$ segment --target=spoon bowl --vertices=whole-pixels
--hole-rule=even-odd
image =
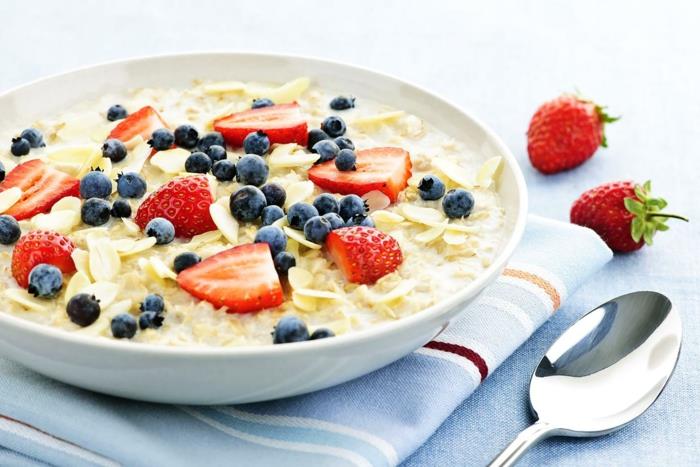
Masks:
[[[512,465],[531,445],[543,438],[556,435],[583,437],[604,435],[621,428],[636,418],[652,405],[664,389],[674,370],[680,353],[682,331],[680,318],[667,297],[657,292],[635,292],[614,299],[589,312],[575,323],[556,340],[545,354],[532,376],[530,387],[530,408],[537,422],[522,432],[492,463],[492,467]]]

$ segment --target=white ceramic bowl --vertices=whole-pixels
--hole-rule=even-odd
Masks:
[[[189,86],[193,79],[283,81],[308,75],[316,85],[376,100],[419,116],[453,137],[466,143],[488,156],[501,155],[505,162],[497,185],[506,213],[508,235],[491,267],[456,295],[413,316],[365,330],[329,339],[292,344],[231,348],[166,347],[83,336],[37,324],[0,312],[0,353],[40,373],[64,382],[99,392],[135,399],[169,403],[208,404],[253,402],[301,394],[338,384],[380,368],[406,355],[431,340],[498,275],[520,240],[525,224],[527,197],[523,176],[511,152],[493,132],[471,115],[430,92],[395,78],[362,68],[310,58],[252,53],[201,53],[135,59],[95,66],[43,79],[15,89],[0,96],[0,127],[23,125],[43,116],[60,112],[77,102],[106,93],[136,87]]]

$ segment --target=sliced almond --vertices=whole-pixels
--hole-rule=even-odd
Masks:
[[[425,207],[421,207],[406,203],[400,204],[401,211],[405,218],[413,222],[425,224],[442,222],[445,218],[444,214],[436,209]]]
[[[91,171],[94,168],[98,167],[100,161],[103,157],[100,150],[95,150],[91,155],[86,158],[78,170],[76,174],[77,178],[81,178]]]
[[[389,111],[391,112],[386,112],[368,116],[356,118],[350,122],[351,125],[359,127],[370,128],[385,124],[393,123],[398,119],[405,115],[405,111]]]
[[[108,135],[109,128],[104,119],[98,112],[84,112],[84,113],[68,115],[62,127],[57,132],[57,137],[65,142],[84,141],[101,136],[102,141]]]
[[[135,241],[133,246],[130,250],[119,253],[121,257],[124,257],[140,253],[149,249],[153,247],[156,243],[156,237],[146,237]]]
[[[404,221],[405,219],[404,217],[396,213],[390,211],[384,210],[377,210],[372,213],[371,216],[374,221],[379,223],[390,224],[398,224]]]
[[[278,226],[276,227],[282,228],[289,225],[288,222],[288,218],[285,216],[283,216],[272,223],[271,225]]]
[[[78,292],[93,295],[99,300],[101,309],[107,308],[116,298],[119,292],[120,288],[119,284],[109,281],[98,281],[88,285]]]
[[[312,273],[307,270],[300,267],[295,266],[288,270],[288,279],[290,286],[294,289],[301,289],[309,287],[313,281],[313,277]]]
[[[447,230],[443,235],[443,241],[450,245],[459,245],[463,244],[467,241],[468,237],[466,233],[453,230]]]
[[[132,233],[136,233],[140,232],[140,229],[138,225],[134,222],[127,218],[122,218],[122,221],[127,231],[131,232]]]
[[[340,294],[333,292],[321,290],[306,288],[295,288],[294,293],[305,296],[323,299],[341,300],[343,298]]]
[[[152,262],[144,258],[138,258],[138,264],[141,269],[146,275],[149,279],[153,280],[162,285],[166,282],[163,279],[156,271],[154,267]]]
[[[290,103],[296,101],[310,85],[310,79],[306,77],[300,77],[284,84],[276,88],[269,88],[261,86],[250,85],[246,87],[246,93],[254,98],[265,97],[270,99],[277,104]]]
[[[444,175],[458,185],[468,189],[474,188],[475,181],[466,173],[466,169],[451,161],[444,158],[436,157],[432,159],[432,165]]]
[[[189,245],[192,246],[200,245],[213,242],[218,240],[221,238],[222,234],[220,230],[214,230],[207,232],[193,236],[190,240]]]
[[[131,172],[140,173],[146,161],[149,157],[151,155],[152,149],[140,136],[136,146],[131,150],[124,161],[118,165],[118,167],[113,168],[112,176],[116,177],[116,172]],[[119,167],[122,163],[123,165]]]
[[[72,251],[71,256],[78,272],[82,272],[84,274],[89,278],[92,279],[89,268],[89,253],[86,251],[79,248],[76,248]]]
[[[77,197],[70,196],[62,198],[53,205],[51,209],[52,213],[57,211],[68,210],[80,213],[81,209],[81,200]]]
[[[245,92],[246,88],[245,83],[238,81],[225,81],[223,82],[217,82],[206,84],[202,86],[202,90],[205,94],[214,95],[237,93]]]
[[[46,156],[47,161],[51,163],[63,163],[76,164],[80,167],[87,160],[91,158],[95,152],[99,150],[99,147],[93,144],[84,144],[86,145],[68,146],[63,146],[49,151]]]
[[[108,316],[115,316],[124,313],[128,313],[131,309],[134,302],[130,299],[125,299],[112,303],[105,311]]]
[[[12,187],[0,192],[0,213],[3,213],[12,207],[22,197],[23,191],[18,187]]]
[[[311,312],[316,311],[317,307],[317,301],[315,297],[297,294],[296,292],[292,292],[292,303],[298,308],[304,311]]]
[[[448,222],[444,222],[444,223],[431,227],[415,236],[414,238],[417,242],[424,243],[428,243],[440,237],[445,231]]]
[[[81,223],[80,213],[72,210],[60,210],[45,214],[38,214],[32,218],[32,223],[35,229],[40,230],[51,230],[63,234],[70,233],[74,227]]]
[[[109,239],[105,238],[101,238],[88,243],[89,255],[89,262],[90,272],[93,278],[97,281],[108,281],[114,278],[118,275],[121,268],[121,258]]]
[[[123,253],[131,250],[134,246],[136,242],[134,239],[126,238],[121,239],[112,240],[112,244],[118,253]]]
[[[68,283],[65,291],[64,298],[66,302],[75,295],[79,293],[84,289],[91,284],[91,279],[84,272],[78,271],[71,277]]]
[[[286,188],[287,197],[285,203],[285,208],[290,208],[294,203],[301,202],[312,196],[314,191],[314,183],[311,181],[301,181],[292,183]]]
[[[307,240],[302,232],[296,230],[289,227],[283,227],[283,231],[287,234],[287,236],[299,243],[311,249],[321,249],[321,245],[311,242]]]
[[[219,230],[229,242],[234,245],[238,243],[238,235],[239,225],[236,219],[231,214],[229,210],[220,203],[218,202],[210,205],[209,209],[212,219]]]
[[[498,156],[490,158],[484,162],[478,171],[476,177],[476,184],[480,187],[485,188],[489,188],[493,183],[495,179],[497,173],[501,165],[502,157]]]
[[[371,214],[373,211],[383,210],[391,204],[391,199],[382,192],[377,190],[373,190],[363,195],[361,199],[365,200]]]
[[[412,280],[402,280],[396,287],[390,291],[384,294],[375,294],[370,296],[370,300],[373,303],[389,303],[396,300],[404,297],[415,288],[416,282]]]
[[[166,279],[170,279],[174,280],[177,278],[177,274],[166,265],[159,257],[153,256],[150,260],[151,265],[156,274],[161,278]]]
[[[23,289],[14,288],[4,290],[5,297],[29,310],[41,312],[49,311],[51,307],[51,302],[49,301],[37,299]]]
[[[159,151],[150,158],[150,163],[165,173],[170,174],[178,174],[185,171],[185,162],[190,155],[190,151],[181,148],[169,149],[171,150]]]

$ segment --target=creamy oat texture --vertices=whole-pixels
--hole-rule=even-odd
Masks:
[[[113,218],[104,226],[93,228],[80,223],[80,199],[64,197],[50,212],[20,223],[23,233],[37,229],[52,229],[68,235],[79,247],[73,254],[78,273],[65,277],[63,290],[57,299],[43,300],[31,296],[17,286],[10,269],[12,246],[0,246],[1,310],[26,319],[75,332],[112,339],[109,324],[114,315],[128,311],[137,317],[139,304],[147,293],[161,293],[167,305],[163,327],[138,332],[132,340],[157,344],[223,346],[270,344],[272,327],[284,314],[296,314],[311,328],[328,327],[339,335],[412,315],[464,288],[490,264],[505,233],[503,209],[492,180],[501,160],[482,156],[472,147],[454,140],[417,117],[358,96],[356,108],[335,112],[327,104],[337,93],[319,89],[305,77],[280,86],[233,82],[217,83],[197,82],[189,89],[134,89],[122,95],[109,95],[75,106],[60,115],[25,124],[41,129],[48,146],[20,159],[10,155],[9,147],[0,149],[0,159],[8,172],[17,164],[36,157],[72,175],[81,177],[92,167],[101,167],[115,179],[118,172],[139,171],[147,180],[149,193],[175,176],[185,175],[184,163],[189,151],[178,149],[162,152],[149,159],[150,149],[142,139],[131,142],[126,160],[114,164],[101,156],[100,145],[117,122],[108,122],[105,109],[118,102],[131,112],[151,104],[172,128],[183,123],[194,124],[201,134],[210,130],[213,119],[250,108],[252,97],[268,97],[277,103],[298,101],[311,128],[317,128],[327,115],[338,114],[348,123],[347,135],[359,149],[381,146],[399,146],[411,153],[413,175],[397,203],[387,207],[387,198],[376,192],[367,196],[378,228],[397,238],[405,259],[399,269],[371,286],[349,284],[319,246],[306,242],[302,233],[285,229],[290,235],[288,249],[297,257],[297,266],[283,282],[286,300],[280,308],[247,314],[228,314],[178,288],[172,266],[175,255],[190,250],[205,258],[236,244],[252,242],[258,225],[237,223],[228,212],[228,197],[240,184],[215,182],[217,203],[211,209],[219,229],[186,240],[180,239],[159,247],[132,222]],[[298,145],[275,145],[266,159],[271,171],[268,181],[284,185],[288,195],[287,206],[301,200],[311,202],[320,191],[305,175],[316,157]],[[416,187],[421,177],[429,173],[437,174],[450,188],[465,187],[476,197],[474,212],[465,220],[446,220],[439,201],[421,201]],[[70,321],[64,308],[69,297],[80,292],[95,293],[102,302],[102,314],[95,323],[83,329]],[[3,145],[20,132],[22,128],[4,128],[0,133]],[[242,149],[228,152],[229,160],[242,156]],[[0,198],[0,211],[13,201]],[[134,214],[143,199],[131,201]]]

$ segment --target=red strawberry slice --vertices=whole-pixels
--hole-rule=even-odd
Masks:
[[[161,217],[171,221],[175,229],[176,236],[190,238],[195,235],[217,229],[212,219],[208,207],[215,201],[208,178],[204,175],[198,175],[179,178],[172,180],[149,195],[139,207],[134,220],[142,230],[151,219]]]
[[[396,270],[403,261],[402,253],[398,242],[391,236],[375,228],[362,226],[340,228],[332,231],[325,240],[325,245],[331,258],[349,282],[367,284],[373,284],[382,277]]]
[[[290,103],[252,109],[232,114],[214,121],[214,129],[222,134],[228,144],[235,147],[242,147],[244,138],[250,133],[260,130],[265,132],[269,138],[271,143],[296,143],[306,147],[308,132],[306,122],[297,103]]]
[[[20,238],[14,248],[11,263],[12,275],[20,286],[26,288],[31,270],[37,265],[42,263],[54,265],[64,273],[73,273],[76,269],[71,254],[75,247],[74,243],[67,237],[51,231],[34,231],[28,233]]]
[[[57,201],[66,196],[79,196],[79,180],[65,173],[48,166],[40,160],[36,159],[20,164],[10,171],[5,179],[0,185],[0,192],[13,187],[19,187],[23,192],[21,198],[9,209],[4,213],[15,217],[18,221],[30,218],[37,214],[48,212]]]
[[[127,142],[137,136],[141,136],[144,140],[148,140],[156,129],[163,128],[167,128],[167,124],[155,109],[150,106],[146,106],[129,115],[114,128],[109,135],[107,139],[118,139],[123,142]]]
[[[197,298],[207,301],[217,308],[226,307],[229,313],[246,313],[279,306],[284,300],[282,288],[273,261],[268,243],[255,243],[237,246],[214,255],[192,267],[186,269],[178,274],[177,281],[181,288]]]
[[[340,171],[336,168],[334,160],[321,163],[309,169],[308,176],[316,185],[328,191],[337,193],[362,195],[373,190],[381,191],[389,197],[392,202],[396,201],[400,192],[406,188],[408,180],[411,176],[412,165],[409,153],[401,148],[389,147],[380,147],[356,151],[356,171]]]

